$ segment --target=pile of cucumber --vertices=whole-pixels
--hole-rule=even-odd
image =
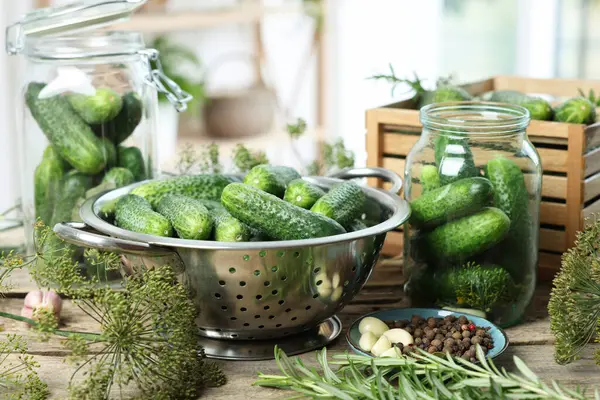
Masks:
[[[413,271],[407,289],[416,302],[431,305],[478,309],[485,312],[507,306],[511,301],[516,303],[521,300],[515,290],[520,287],[526,287],[534,272],[537,252],[536,231],[538,227],[533,225],[529,207],[529,197],[523,173],[517,164],[509,158],[501,157],[490,160],[481,172],[472,162],[463,162],[463,168],[452,176],[442,177],[444,157],[440,157],[437,164],[422,166],[421,175],[417,180],[422,184],[422,194],[410,201],[412,213],[408,233],[408,261]],[[467,159],[471,152],[463,152]]]
[[[303,179],[294,168],[262,164],[251,169],[241,182],[235,177],[217,174],[207,174],[176,177],[148,182],[136,187],[129,193],[118,199],[114,208],[114,222],[118,227],[140,233],[166,237],[174,237],[193,240],[212,240],[224,242],[234,242],[308,239],[335,235],[366,228],[368,224],[365,211],[366,198],[361,188],[354,182],[348,181],[335,185],[327,192]]]
[[[568,123],[585,124],[587,125],[592,124],[596,121],[595,102],[584,96],[578,96],[569,99],[557,106],[553,109],[549,102],[539,97],[534,97],[518,91],[510,90],[500,90],[487,93],[482,96],[483,100],[523,106],[529,110],[531,118],[535,120],[552,121]]]
[[[121,145],[133,132],[142,119],[142,104],[138,96],[132,91],[121,96],[110,88],[98,88],[93,96],[71,93],[46,98],[40,95],[46,84],[31,81],[26,89],[25,100],[33,118],[50,143],[34,173],[34,201],[36,218],[40,218],[46,225],[51,226],[59,222],[77,220],[79,207],[84,199],[103,190],[124,186],[149,177],[147,165],[139,148]]]

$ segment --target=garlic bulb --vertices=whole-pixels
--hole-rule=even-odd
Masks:
[[[58,294],[52,291],[39,291],[35,291],[29,292],[26,296],[24,300],[24,305],[23,310],[27,309],[32,311],[38,308],[46,308],[50,310],[58,317],[62,309],[62,300]]]

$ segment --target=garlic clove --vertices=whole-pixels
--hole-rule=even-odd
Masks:
[[[386,336],[381,336],[373,346],[371,350],[371,352],[374,356],[378,357],[391,348],[391,344],[389,340]]]
[[[378,339],[372,332],[365,332],[365,333],[361,335],[359,342],[359,346],[363,351],[370,352],[373,346],[374,346]]]
[[[380,357],[400,358],[402,357],[402,356],[398,348],[394,346],[393,346],[380,355]]]
[[[372,317],[365,317],[360,321],[359,326],[359,333],[363,334],[368,331],[372,332],[377,337],[381,336],[385,331],[389,330],[389,327],[382,321],[376,318]]]
[[[334,288],[338,288],[340,284],[340,280],[341,280],[339,272],[335,272],[332,277],[332,287]]]
[[[341,287],[336,287],[333,291],[331,298],[332,301],[338,301],[341,297],[343,293],[343,288]]]
[[[407,346],[414,343],[414,340],[411,334],[407,331],[403,329],[399,328],[395,328],[387,331],[382,334],[387,337],[392,344],[401,343],[405,346]]]

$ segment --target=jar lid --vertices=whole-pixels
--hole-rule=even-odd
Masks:
[[[5,45],[7,54],[18,54],[24,49],[26,37],[58,36],[79,31],[94,29],[128,19],[135,10],[147,1],[145,0],[81,0],[63,6],[44,8],[36,10],[27,14],[18,22],[6,28],[6,41]]]

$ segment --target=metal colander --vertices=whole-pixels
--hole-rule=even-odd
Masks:
[[[336,313],[356,295],[368,278],[376,262],[387,232],[401,225],[410,214],[408,203],[396,195],[401,186],[401,179],[391,171],[375,168],[365,168],[344,171],[338,175],[342,178],[379,177],[392,181],[393,187],[390,192],[364,187],[369,211],[379,214],[381,223],[365,230],[329,237],[303,240],[235,243],[189,240],[151,236],[121,229],[101,219],[97,213],[103,204],[129,192],[136,184],[114,190],[87,200],[80,210],[83,223],[58,223],[54,229],[58,236],[70,243],[124,253],[124,266],[142,264],[148,267],[169,263],[179,269],[182,282],[190,289],[193,301],[200,311],[197,323],[201,335],[211,338],[248,340],[281,338],[313,328]],[[308,181],[327,190],[341,179],[321,177],[305,177]]]

